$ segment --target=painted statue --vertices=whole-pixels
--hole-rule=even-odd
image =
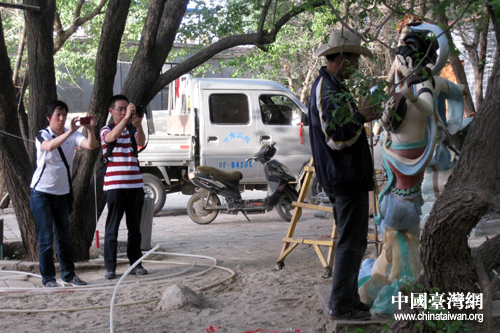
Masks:
[[[393,313],[395,306],[392,302],[392,296],[398,292],[403,281],[412,281],[421,273],[421,265],[419,256],[421,208],[424,202],[422,195],[422,183],[426,170],[448,170],[454,166],[448,149],[442,143],[450,133],[454,134],[461,128],[463,116],[463,88],[435,75],[446,65],[449,53],[447,40],[441,29],[434,25],[422,24],[419,18],[407,15],[398,25],[399,39],[395,59],[397,92],[391,96],[389,104],[380,121],[386,132],[383,136],[383,165],[388,177],[387,185],[379,194],[379,213],[375,219],[383,235],[383,247],[381,255],[375,261],[367,262],[360,275],[360,295],[364,303],[373,303],[372,313]],[[448,104],[448,118],[446,114],[446,100]]]

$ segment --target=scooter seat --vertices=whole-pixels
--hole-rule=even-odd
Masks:
[[[214,167],[206,166],[200,166],[196,169],[202,173],[203,173],[207,174],[224,182],[236,182],[242,179],[243,177],[242,173],[239,171],[230,171],[232,172],[223,171]]]

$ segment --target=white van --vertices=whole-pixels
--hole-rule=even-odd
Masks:
[[[293,93],[279,83],[267,80],[245,79],[213,79],[195,78],[190,75],[184,75],[164,89],[161,93],[164,110],[151,110],[144,119],[143,128],[148,129],[149,142],[146,149],[138,156],[146,188],[155,199],[155,214],[162,209],[166,199],[166,192],[181,192],[185,194],[193,194],[194,187],[187,178],[187,174],[200,165],[212,166],[227,171],[239,171],[243,172],[242,186],[247,189],[266,189],[267,185],[262,165],[258,163],[249,163],[244,161],[260,149],[262,144],[275,142],[278,150],[275,158],[288,167],[297,177],[311,156],[307,123],[307,109]]]

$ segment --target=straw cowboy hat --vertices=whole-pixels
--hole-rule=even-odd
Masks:
[[[368,48],[361,46],[361,38],[353,33],[349,29],[333,30],[332,32],[329,41],[327,44],[323,44],[315,53],[317,57],[340,53],[354,53],[359,54],[365,56],[369,58],[373,58],[373,54]]]

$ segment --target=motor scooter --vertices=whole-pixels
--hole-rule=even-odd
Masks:
[[[270,211],[275,207],[280,217],[286,221],[290,222],[295,208],[291,203],[298,200],[298,192],[291,183],[296,181],[295,176],[287,167],[276,160],[272,160],[276,152],[275,143],[263,145],[257,153],[245,161],[257,161],[263,163],[266,178],[268,183],[268,195],[262,199],[254,199],[246,200],[242,199],[239,189],[239,182],[243,177],[241,172],[237,171],[228,172],[209,166],[199,166],[195,172],[190,173],[188,177],[196,187],[196,193],[189,199],[187,207],[188,215],[196,224],[209,224],[218,216],[219,212],[234,214],[242,212],[249,222],[248,214],[264,213]],[[219,196],[224,197],[225,201],[222,205]]]

